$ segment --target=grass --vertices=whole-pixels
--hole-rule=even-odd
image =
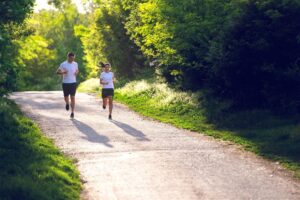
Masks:
[[[145,116],[164,122],[169,123],[177,127],[199,132],[219,139],[233,142],[240,145],[247,150],[269,159],[280,162],[285,167],[293,171],[296,177],[300,179],[300,129],[299,118],[282,118],[274,115],[267,111],[258,110],[226,112],[228,106],[226,102],[219,102],[212,98],[208,99],[202,92],[195,93],[179,92],[173,90],[169,88],[164,84],[158,84],[150,83],[143,81],[133,81],[116,90],[115,95],[116,100],[127,105],[135,111]],[[84,83],[80,86],[80,90],[84,91],[88,88],[94,88],[88,92],[99,92],[98,80],[88,82]],[[94,83],[95,87],[91,87]]]
[[[41,200],[54,199],[58,200],[75,199],[79,199],[82,185],[80,181],[79,174],[75,167],[73,161],[65,156],[56,148],[52,142],[43,135],[38,127],[30,120],[22,115],[16,104],[9,100],[0,98],[0,181],[0,199],[3,200]]]
[[[98,91],[99,91],[100,87],[100,82],[98,78],[92,78],[90,79],[89,79],[83,82],[78,86],[77,91],[81,92],[85,92],[92,93]]]

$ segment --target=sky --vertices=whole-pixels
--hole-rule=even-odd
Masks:
[[[35,0],[36,3],[35,10],[36,11],[43,9],[48,9],[52,8],[48,5],[47,1],[48,3],[48,0]],[[83,7],[81,1],[82,0],[72,0],[77,6],[77,7],[79,11],[79,12],[83,13],[84,12]]]

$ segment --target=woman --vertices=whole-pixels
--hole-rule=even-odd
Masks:
[[[109,71],[111,70],[110,65],[111,64],[107,63],[105,65],[104,63],[103,71],[100,76],[100,83],[102,86],[102,93],[103,105],[103,109],[106,109],[107,103],[108,101],[109,105],[109,117],[108,117],[111,121],[112,117],[113,102],[114,90],[114,76],[113,72]]]

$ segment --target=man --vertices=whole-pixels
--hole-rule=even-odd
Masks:
[[[105,63],[103,67],[103,71],[100,76],[100,83],[102,86],[102,91],[103,105],[103,109],[106,109],[107,103],[108,101],[109,105],[109,117],[108,117],[111,121],[112,117],[113,102],[114,90],[114,76],[113,72],[110,71],[110,65],[109,63]]]
[[[77,76],[79,72],[78,68],[78,64],[74,61],[75,57],[74,53],[70,52],[67,55],[67,59],[65,62],[61,63],[60,67],[57,69],[56,73],[63,76],[62,86],[64,95],[64,98],[66,105],[65,107],[68,112],[69,108],[69,104],[70,106],[69,100],[69,96],[71,96],[71,113],[70,117],[74,119],[75,99],[76,90],[77,86],[76,81],[76,76]]]

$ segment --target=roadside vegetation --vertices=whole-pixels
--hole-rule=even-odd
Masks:
[[[60,200],[73,199],[79,199],[82,185],[80,181],[79,174],[75,166],[74,161],[60,153],[53,143],[43,135],[37,125],[23,115],[16,105],[16,104],[9,100],[0,98],[0,103],[0,164],[0,195],[2,200],[38,200],[42,199],[49,200],[55,199]]]
[[[13,91],[27,89],[49,89],[57,84],[53,84],[51,64],[55,61],[56,56],[52,41],[46,39],[38,35],[32,33],[35,31],[29,27],[25,22],[29,17],[32,12],[34,0],[4,0],[0,2],[0,102],[0,200],[28,200],[55,199],[59,200],[72,199],[79,199],[81,188],[82,187],[77,169],[76,169],[73,161],[59,152],[52,142],[43,135],[37,125],[23,115],[15,103],[7,99],[7,95]]]
[[[53,73],[69,51],[74,52],[81,72],[77,82],[88,80],[80,85],[79,90],[91,92],[99,91],[99,62],[110,62],[119,81],[117,85],[116,100],[125,104],[143,115],[187,129],[239,144],[244,148],[270,159],[281,163],[300,177],[300,115],[300,0],[227,0],[221,1],[203,0],[199,1],[183,0],[84,0],[86,13],[79,13],[71,0],[48,0],[56,9],[33,12],[34,0],[2,0],[0,12],[0,137],[1,196],[7,199],[78,199],[80,188],[78,175],[71,161],[59,153],[48,140],[43,137],[36,125],[22,115],[16,106],[5,97],[11,92],[27,90],[60,90],[60,78]]]

